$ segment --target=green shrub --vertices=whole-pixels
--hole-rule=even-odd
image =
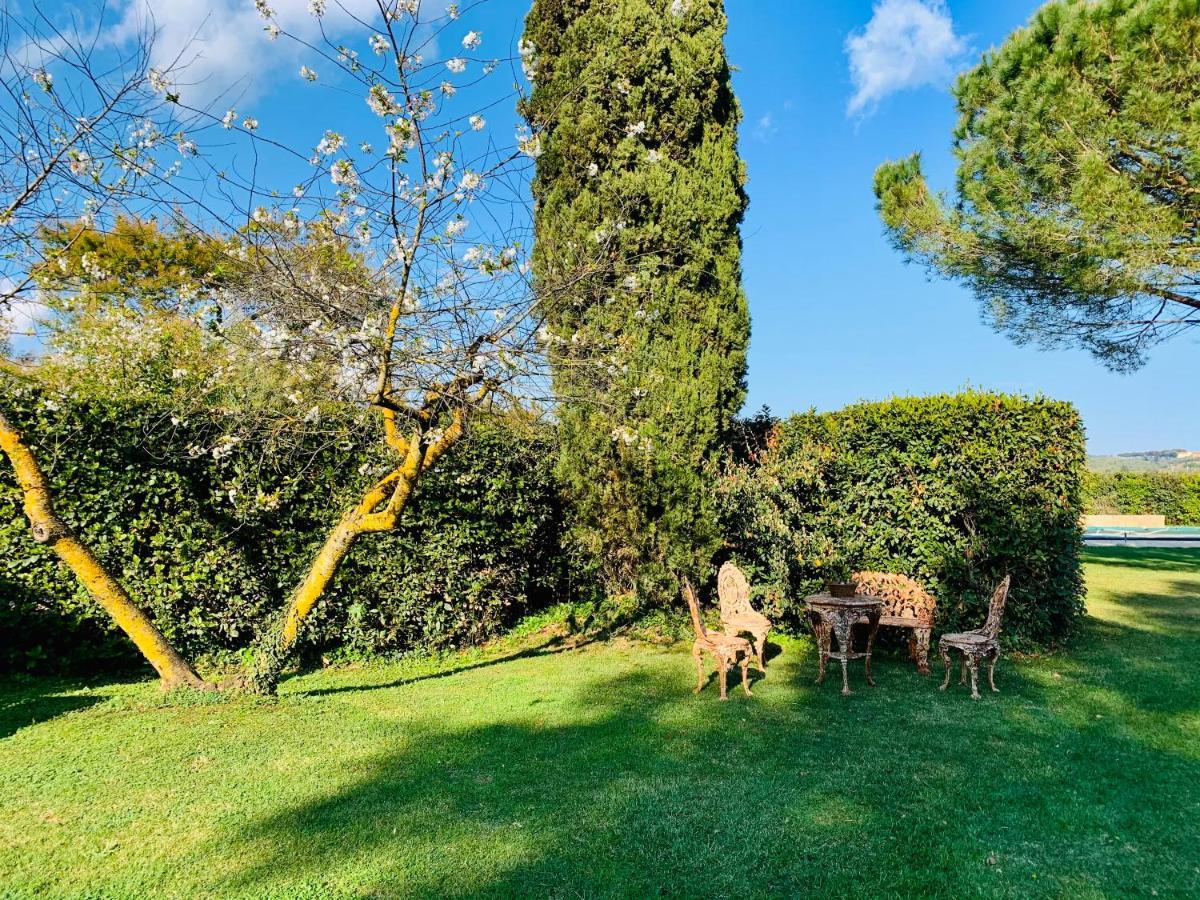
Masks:
[[[1084,479],[1085,508],[1089,515],[1109,514],[1130,515],[1149,514],[1166,516],[1166,525],[1200,525],[1200,474],[1156,472],[1102,473],[1088,472]]]
[[[24,389],[4,393],[5,410],[24,430],[54,486],[58,509],[186,655],[230,655],[250,645],[259,628],[276,615],[343,507],[380,464],[369,455],[370,440],[313,448],[302,466],[264,465],[264,447],[248,440],[213,458],[221,433],[212,422],[175,423],[156,409],[73,402]],[[526,612],[560,599],[567,577],[560,541],[561,517],[553,471],[553,434],[543,428],[496,420],[481,423],[470,438],[426,476],[398,531],[361,540],[306,630],[306,652],[385,653],[459,646],[491,637]],[[132,648],[49,551],[31,539],[10,468],[0,464],[0,621],[2,669],[97,669],[140,664]]]
[[[1072,635],[1083,610],[1079,554],[1080,478],[1085,456],[1082,427],[1076,410],[1068,403],[978,392],[855,405],[834,413],[796,415],[777,425],[758,461],[732,465],[720,483],[722,523],[730,554],[746,566],[768,613],[798,624],[801,598],[852,569],[902,571],[923,581],[938,595],[941,631],[981,625],[991,588],[1009,571],[1014,579],[1004,626],[1008,642],[1019,647],[1051,646]]]

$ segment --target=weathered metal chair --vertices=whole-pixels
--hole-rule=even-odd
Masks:
[[[703,665],[703,653],[708,652],[715,658],[718,668],[721,700],[727,700],[727,674],[732,665],[740,665],[742,672],[742,685],[746,696],[752,696],[748,679],[748,665],[753,648],[750,642],[744,638],[722,634],[709,634],[704,625],[695,593],[689,581],[685,579],[683,585],[683,593],[688,606],[696,638],[691,651],[697,667],[697,683],[694,693],[699,693],[704,684]]]
[[[760,672],[765,672],[765,649],[767,637],[773,625],[767,617],[753,609],[750,599],[750,588],[746,577],[733,562],[725,562],[718,572],[718,590],[721,622],[726,634],[732,637],[750,633]]]
[[[962,655],[962,674],[959,684],[965,684],[968,671],[970,676],[972,699],[980,699],[977,687],[977,671],[980,660],[988,659],[988,681],[992,692],[998,692],[994,682],[994,668],[1000,654],[998,638],[1010,584],[1010,576],[1006,576],[996,588],[991,598],[987,620],[982,628],[970,632],[943,634],[939,640],[939,651],[945,665],[945,679],[939,689],[947,690],[951,675],[951,663],[950,650],[958,650]]]
[[[858,592],[884,599],[884,604],[879,622],[881,626],[908,628],[912,631],[909,640],[909,659],[915,660],[919,673],[929,675],[928,652],[936,612],[936,598],[919,583],[910,577],[902,574],[867,571],[852,574],[852,580],[857,586]],[[859,624],[866,624],[865,618]]]

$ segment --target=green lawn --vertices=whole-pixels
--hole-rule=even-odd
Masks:
[[[973,703],[961,687],[944,694],[896,657],[877,660],[877,687],[841,697],[834,677],[817,689],[812,645],[806,640],[783,640],[754,698],[718,703],[714,686],[693,697],[689,649],[617,642],[563,651],[537,636],[450,661],[322,672],[290,680],[278,702],[231,701],[164,707],[151,684],[25,682],[0,688],[0,894],[7,896],[239,896],[258,897],[782,895],[1200,896],[1200,551],[1112,550],[1089,553],[1090,618],[1085,638],[1071,655],[1000,663],[1001,693]]]

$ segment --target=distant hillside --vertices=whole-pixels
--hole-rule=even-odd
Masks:
[[[1182,472],[1193,473],[1200,472],[1200,451],[1191,451],[1183,449],[1171,449],[1131,452],[1112,455],[1088,456],[1088,467],[1093,471],[1102,473],[1123,472]]]

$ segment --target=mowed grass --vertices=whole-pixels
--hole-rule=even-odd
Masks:
[[[715,684],[693,697],[689,648],[615,642],[565,650],[537,636],[445,661],[323,672],[290,679],[278,701],[225,700],[192,706],[164,705],[151,683],[20,682],[0,691],[0,894],[19,897],[698,896],[857,895],[1120,897],[1200,895],[1200,551],[1110,550],[1088,554],[1089,619],[1085,637],[1071,654],[1000,662],[999,693],[973,703],[957,685],[944,695],[897,656],[877,659],[877,688],[867,689],[856,667],[851,698],[840,697],[836,677],[816,688],[814,650],[807,639],[782,639],[754,698],[718,703]]]

